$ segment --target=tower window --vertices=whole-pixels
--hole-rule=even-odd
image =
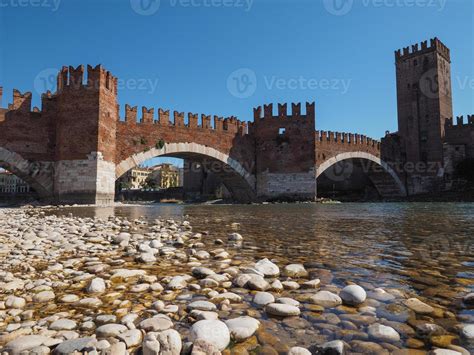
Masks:
[[[279,135],[284,135],[286,133],[286,129],[284,128],[279,128]]]
[[[414,66],[417,66],[418,65],[418,61],[416,58],[414,61]]]

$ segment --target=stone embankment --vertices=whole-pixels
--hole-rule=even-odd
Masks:
[[[401,291],[377,289],[367,290],[349,282],[346,287],[339,288],[326,277],[321,279],[311,277],[311,265],[291,264],[278,266],[269,259],[245,260],[238,253],[244,237],[234,231],[223,240],[206,233],[194,232],[187,221],[157,220],[152,222],[142,219],[130,221],[124,218],[95,219],[46,215],[43,208],[0,209],[0,352],[7,354],[109,354],[116,355],[133,353],[173,355],[184,354],[288,354],[292,355],[360,353],[408,355],[406,347],[426,349],[425,344],[436,342],[430,349],[432,354],[468,354],[467,350],[451,344],[446,330],[430,321],[434,317],[446,317],[446,325],[455,317],[416,298],[407,298]],[[464,339],[474,339],[473,325],[457,328],[458,335]],[[292,340],[287,340],[278,331],[280,324],[287,328]],[[465,304],[474,304],[474,295],[466,295]],[[425,354],[425,350],[411,350],[410,354]],[[403,321],[410,317],[415,320],[410,326]]]

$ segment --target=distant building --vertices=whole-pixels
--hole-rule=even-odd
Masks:
[[[152,171],[148,179],[150,185],[156,188],[167,189],[167,188],[178,187],[182,186],[182,173],[181,169],[171,164],[160,164],[150,168]]]
[[[25,193],[29,193],[31,190],[30,186],[22,180],[15,175],[5,170],[0,169],[0,193],[6,194]]]
[[[152,169],[148,168],[141,167],[137,167],[130,170],[128,172],[118,179],[117,183],[120,190],[136,190],[141,189],[146,187],[147,183],[147,179],[152,172]]]

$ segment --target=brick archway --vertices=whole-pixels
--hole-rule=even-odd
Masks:
[[[398,197],[407,196],[406,188],[394,170],[385,162],[378,157],[369,153],[363,152],[348,152],[344,153],[341,153],[325,161],[317,167],[316,179],[331,167],[340,162],[352,160],[359,160],[368,164],[363,164],[363,169],[372,181],[382,197]]]
[[[43,198],[52,197],[53,193],[53,162],[32,162],[25,159],[20,155],[5,148],[0,147],[0,166],[6,169],[24,181],[32,187],[38,195],[38,197]]]
[[[138,166],[155,157],[166,157],[186,158],[212,161],[212,172],[220,177],[235,199],[242,202],[249,202],[255,199],[255,177],[251,174],[238,162],[227,155],[210,147],[195,143],[167,143],[161,149],[153,148],[145,152],[135,154],[119,163],[116,167],[116,180],[131,169]]]

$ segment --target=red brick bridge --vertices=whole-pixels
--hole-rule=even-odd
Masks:
[[[143,107],[139,118],[137,107],[125,106],[125,117],[120,118],[117,100],[117,78],[100,66],[63,67],[57,77],[57,91],[44,93],[41,99],[41,109],[31,107],[31,93],[13,92],[13,102],[5,109],[0,107],[0,165],[17,175],[32,186],[40,197],[63,203],[108,203],[114,200],[115,181],[128,170],[154,157],[163,156],[176,157],[200,162],[212,173],[218,175],[236,200],[246,201],[281,198],[312,199],[316,197],[317,178],[334,165],[346,161],[361,162],[382,196],[406,195],[404,187],[396,173],[380,159],[380,143],[361,135],[315,131],[315,105],[307,103],[303,114],[301,104],[292,104],[290,113],[286,104],[278,105],[278,113],[274,114],[272,104],[254,109],[254,121],[248,124],[233,117],[225,118],[175,112],[171,118],[169,111]]]

